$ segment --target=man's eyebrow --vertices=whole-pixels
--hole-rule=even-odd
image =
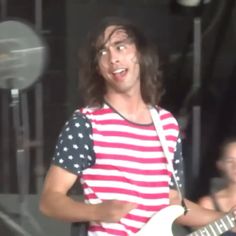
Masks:
[[[111,44],[113,46],[115,46],[121,43],[131,43],[132,41],[132,39],[128,36],[122,39],[118,39]],[[98,47],[97,51],[99,52],[103,50],[107,49],[107,42],[103,44],[99,47]]]
[[[131,38],[127,36],[128,37],[122,38],[124,39],[119,39],[113,42],[112,45],[117,45],[121,43],[131,43],[132,41],[132,39]]]
[[[116,45],[122,43],[126,43],[128,38],[123,39],[119,40],[118,40],[112,43],[112,44]]]

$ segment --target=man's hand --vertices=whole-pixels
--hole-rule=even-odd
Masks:
[[[133,209],[137,207],[137,204],[135,203],[128,202],[116,200],[107,200],[99,204],[95,204],[95,221],[101,221],[109,223],[113,223],[117,222],[123,217],[127,214]]]

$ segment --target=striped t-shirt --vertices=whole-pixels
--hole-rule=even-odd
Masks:
[[[93,204],[100,203],[105,200],[115,199],[137,203],[137,208],[132,210],[123,218],[117,223],[100,223],[90,222],[88,236],[131,235],[137,232],[157,211],[169,205],[169,187],[171,183],[172,174],[169,168],[153,123],[149,124],[137,124],[126,119],[109,105],[105,104],[102,108],[97,109],[93,108],[85,108],[75,111],[72,117],[65,125],[59,137],[55,152],[53,159],[53,163],[64,168],[73,173],[79,175],[84,190],[85,202]],[[170,112],[163,109],[159,109],[159,113],[169,149],[173,154],[178,152],[179,156],[174,155],[174,165],[177,172],[177,179],[181,178],[182,171],[180,163],[182,163],[180,151],[176,152],[178,145],[179,128],[177,122]]]

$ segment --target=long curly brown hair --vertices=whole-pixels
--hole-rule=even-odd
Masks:
[[[117,28],[124,30],[132,41],[136,46],[138,54],[140,69],[141,95],[145,103],[152,105],[158,104],[163,93],[161,78],[161,74],[159,70],[159,59],[156,48],[138,28],[138,27],[126,19],[118,17],[107,17],[102,20],[98,26],[96,26],[94,31],[88,35],[88,39],[86,45],[79,52],[79,87],[83,95],[83,98],[85,105],[92,106],[101,106],[104,102],[104,96],[106,92],[105,80],[102,77],[98,71],[98,50],[105,44],[104,39],[104,33],[107,27],[112,26],[117,26]]]

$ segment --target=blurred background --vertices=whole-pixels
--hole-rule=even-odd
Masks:
[[[149,37],[155,42],[159,50],[165,90],[161,105],[172,112],[180,122],[183,140],[183,147],[186,175],[186,196],[193,200],[208,192],[213,178],[218,176],[215,166],[219,146],[223,139],[229,136],[236,136],[236,7],[236,0],[212,0],[204,1],[178,0],[26,0],[0,0],[0,121],[0,229],[1,235],[69,235],[70,225],[47,219],[38,212],[38,199],[45,174],[49,166],[58,134],[64,123],[76,107],[81,106],[83,95],[77,92],[77,76],[78,72],[77,59],[79,49],[89,31],[99,19],[105,16],[115,15],[130,18],[138,23]],[[14,81],[7,87],[4,80],[7,75],[20,81],[23,76],[31,83],[24,82],[24,77],[21,87]],[[21,54],[6,63],[5,56],[9,54],[11,50],[19,50]],[[5,27],[1,27],[7,21],[21,22],[21,27],[16,28],[11,24]],[[19,62],[20,67],[14,65]]]

